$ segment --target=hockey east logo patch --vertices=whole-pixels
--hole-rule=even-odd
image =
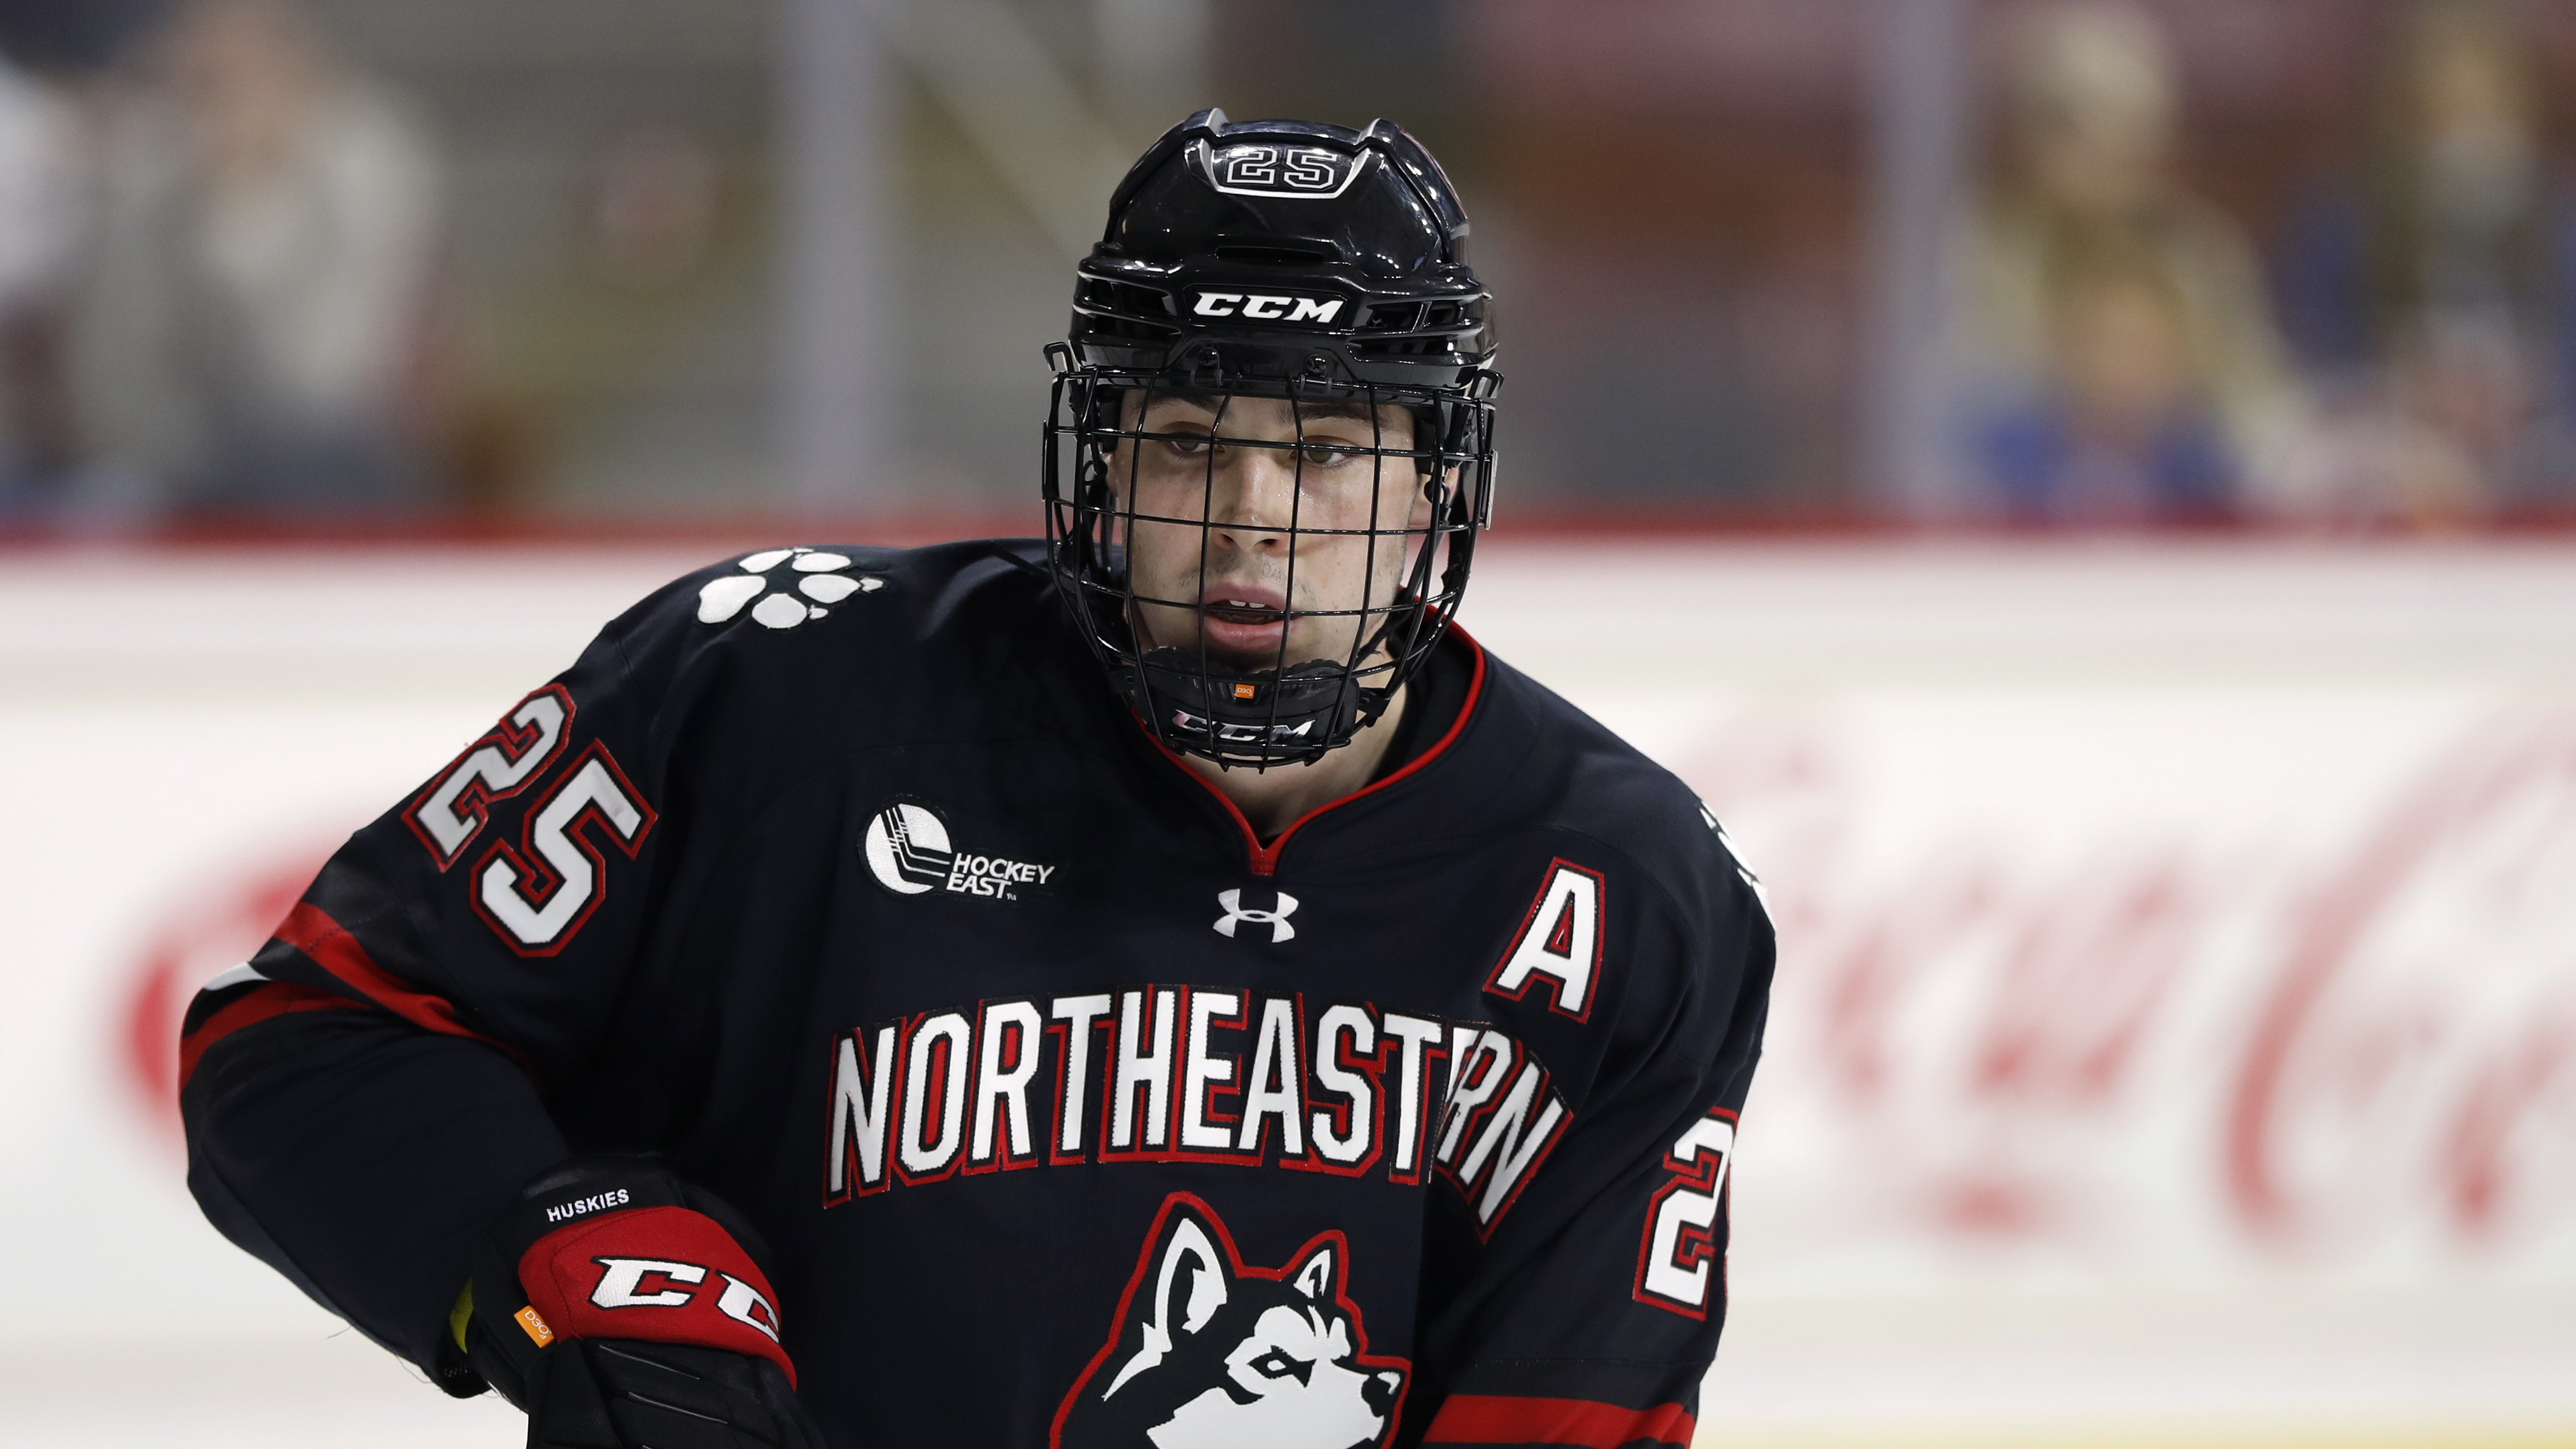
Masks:
[[[1059,867],[957,848],[945,821],[927,806],[899,801],[880,810],[871,820],[860,848],[874,878],[883,888],[897,895],[916,896],[939,892],[1008,901],[1047,887]]]
[[[1361,1311],[1347,1295],[1348,1245],[1340,1231],[1320,1233],[1278,1270],[1247,1267],[1222,1219],[1205,1201],[1184,1191],[1165,1199],[1121,1299],[1109,1337],[1057,1409],[1049,1449],[1231,1449],[1252,1444],[1278,1449],[1353,1449],[1385,1443],[1395,1428],[1412,1366],[1404,1359],[1369,1355]]]

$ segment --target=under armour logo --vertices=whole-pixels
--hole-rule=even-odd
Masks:
[[[1214,923],[1213,929],[1229,938],[1236,937],[1238,923],[1245,922],[1270,926],[1272,944],[1282,943],[1295,937],[1295,929],[1287,919],[1298,907],[1297,899],[1283,892],[1277,893],[1276,909],[1246,909],[1240,905],[1241,890],[1229,889],[1218,893],[1218,901],[1227,914]]]

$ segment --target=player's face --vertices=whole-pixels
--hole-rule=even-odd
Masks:
[[[1124,440],[1111,460],[1113,485],[1132,514],[1127,559],[1137,602],[1134,624],[1143,648],[1177,647],[1239,669],[1260,670],[1321,659],[1345,663],[1386,617],[1358,611],[1387,608],[1432,519],[1432,505],[1414,460],[1370,452],[1414,446],[1414,417],[1394,406],[1337,405],[1269,398],[1165,394],[1128,402],[1126,425],[1157,437]]]

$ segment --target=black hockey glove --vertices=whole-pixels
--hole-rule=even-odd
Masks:
[[[795,1370],[780,1340],[774,1293],[758,1264],[759,1238],[726,1204],[645,1160],[587,1157],[541,1173],[487,1232],[472,1278],[451,1328],[457,1358],[440,1363],[440,1381],[452,1393],[473,1393],[486,1383],[530,1414],[529,1449],[823,1449],[825,1442],[795,1398]]]

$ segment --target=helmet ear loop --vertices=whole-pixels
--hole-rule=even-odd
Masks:
[[[1399,680],[1408,675],[1428,624],[1425,585],[1438,551],[1444,490],[1436,453],[1427,467],[1421,453],[1408,451],[1420,477],[1420,500],[1429,505],[1429,514],[1419,531],[1414,527],[1411,514],[1413,502],[1408,500],[1406,517],[1399,523],[1396,531],[1407,543],[1419,536],[1419,550],[1401,570],[1407,576],[1397,586],[1378,635],[1381,642],[1403,628],[1402,642],[1389,650],[1391,676]]]
[[[1099,416],[1096,383],[1090,386],[1095,395],[1077,406],[1081,429],[1077,436],[1074,487],[1071,503],[1077,563],[1086,577],[1108,577],[1116,572],[1113,535],[1116,498],[1111,481],[1110,460],[1115,448],[1115,432],[1104,434]]]
[[[1490,404],[1471,400],[1450,405],[1457,414],[1432,462],[1444,477],[1455,481],[1443,485],[1445,506],[1435,515],[1434,530],[1447,539],[1448,561],[1441,571],[1441,595],[1452,609],[1462,591],[1477,532],[1482,525],[1491,485]]]
[[[1422,554],[1415,557],[1408,571],[1418,583],[1428,577],[1424,557],[1437,553],[1454,496],[1455,444],[1459,429],[1457,406],[1446,398],[1432,406],[1418,410],[1416,446],[1411,454],[1418,475],[1421,500],[1429,505],[1429,514],[1418,533],[1422,541]],[[1408,535],[1416,532],[1407,521]]]
[[[1097,595],[1109,590],[1105,580],[1115,572],[1114,558],[1104,536],[1110,525],[1106,463],[1098,413],[1099,379],[1084,372],[1059,372],[1055,382],[1044,460],[1050,548],[1069,561],[1057,576],[1058,588],[1093,647],[1115,647],[1105,634]],[[1071,489],[1062,488],[1069,471]]]

